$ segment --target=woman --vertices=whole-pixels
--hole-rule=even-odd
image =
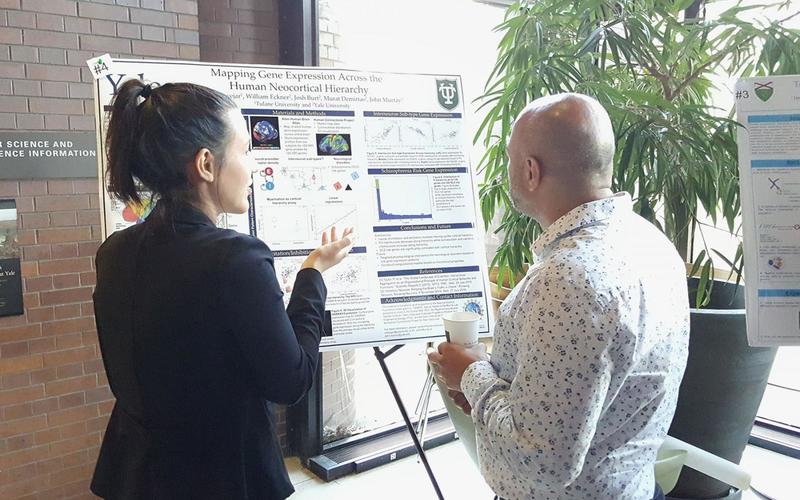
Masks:
[[[123,84],[113,103],[107,137],[109,191],[124,202],[139,202],[138,182],[158,198],[158,205],[144,223],[112,234],[99,249],[96,260],[97,280],[94,301],[99,340],[110,385],[116,398],[90,489],[106,499],[284,499],[293,492],[281,455],[269,403],[292,404],[309,390],[316,367],[327,291],[320,273],[342,260],[351,249],[351,228],[338,240],[334,230],[306,260],[298,273],[289,305],[285,308],[270,249],[256,238],[217,228],[214,222],[222,212],[246,213],[251,170],[255,166],[249,157],[250,139],[240,111],[231,99],[215,90],[187,83],[168,84],[155,88],[134,79]]]

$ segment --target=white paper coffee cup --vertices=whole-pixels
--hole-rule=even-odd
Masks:
[[[474,347],[478,342],[478,335],[480,315],[473,312],[454,312],[445,314],[442,318],[444,325],[445,334],[448,342],[459,344],[467,348]]]

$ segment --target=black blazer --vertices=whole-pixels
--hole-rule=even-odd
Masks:
[[[284,466],[269,402],[292,404],[308,391],[315,372],[323,320],[326,291],[320,272],[305,269],[298,274],[289,306],[285,309],[269,248],[257,238],[217,228],[204,214],[184,204],[169,209],[162,202],[144,223],[112,234],[97,251],[97,283],[94,295],[95,313],[101,350],[111,389],[117,399],[105,435],[91,485],[92,492],[107,499],[284,499],[294,491]]]

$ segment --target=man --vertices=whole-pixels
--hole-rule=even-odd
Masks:
[[[538,221],[545,231],[533,246],[536,262],[500,307],[495,327],[495,341],[491,361],[480,347],[469,350],[446,342],[430,358],[458,404],[471,414],[475,423],[482,474],[499,498],[518,500],[645,500],[664,497],[654,482],[653,463],[672,419],[687,354],[688,332],[688,303],[684,264],[669,241],[656,228],[633,212],[630,195],[611,191],[614,136],[609,117],[598,101],[578,94],[563,94],[537,99],[525,108],[515,123],[508,146],[510,195],[516,209]]]

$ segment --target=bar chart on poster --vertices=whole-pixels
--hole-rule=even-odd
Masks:
[[[428,178],[424,176],[398,176],[383,179],[383,190],[381,190],[381,179],[375,179],[376,196],[378,207],[378,216],[380,220],[433,219],[433,213],[430,200],[430,187]],[[410,193],[414,193],[413,197],[408,197]]]
[[[227,93],[239,106],[250,136],[252,153],[258,167],[253,177],[249,214],[223,214],[217,225],[263,239],[273,252],[275,270],[287,303],[291,296],[294,279],[303,260],[319,244],[322,234],[335,228],[355,227],[358,239],[348,259],[325,273],[331,325],[322,341],[322,349],[412,342],[443,338],[442,314],[467,310],[481,314],[481,334],[490,335],[492,320],[485,259],[472,170],[468,155],[470,137],[466,130],[460,78],[456,76],[366,72],[317,68],[234,65],[176,61],[112,60],[108,70],[96,83],[99,161],[104,174],[103,138],[108,107],[121,83],[132,76],[161,85],[184,80]],[[150,199],[136,206],[119,202],[103,192],[105,235],[145,220],[156,202]]]

